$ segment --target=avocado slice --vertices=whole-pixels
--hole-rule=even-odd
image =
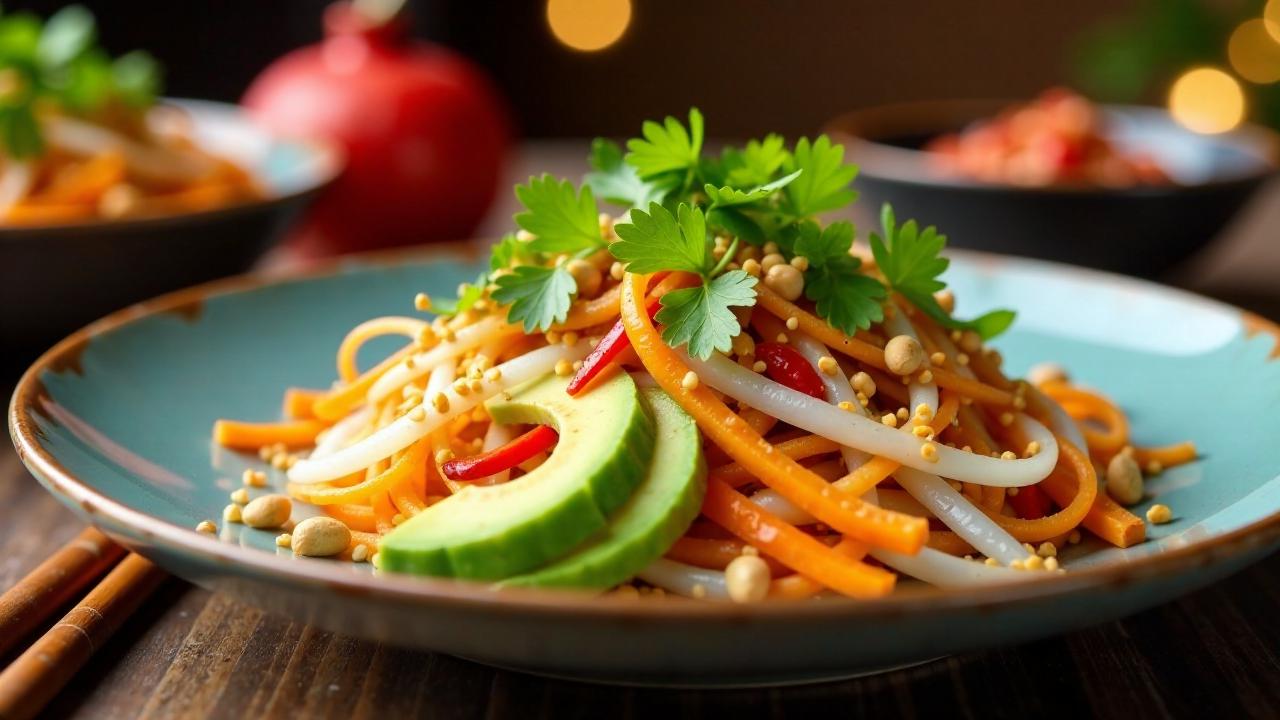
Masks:
[[[379,548],[382,569],[393,572],[492,580],[528,572],[566,554],[606,526],[609,515],[625,503],[647,471],[654,444],[653,427],[630,376],[622,372],[576,399],[565,392],[568,379],[551,376],[533,381],[486,403],[494,422],[548,424],[556,428],[560,438],[552,455],[535,470],[508,483],[492,486],[470,486],[414,516],[384,537]]]
[[[536,571],[501,581],[501,586],[546,586],[592,588],[609,588],[631,578],[665,553],[686,530],[699,513],[706,486],[706,468],[700,435],[694,422],[675,401],[660,389],[643,389],[640,394],[654,420],[656,438],[651,462],[646,476],[631,498],[611,519],[603,533],[568,555]]]

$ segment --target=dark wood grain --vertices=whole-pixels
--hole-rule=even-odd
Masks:
[[[90,662],[47,710],[48,717],[115,718],[556,718],[815,717],[1050,717],[1099,718],[1202,717],[1211,709],[1222,718],[1275,718],[1280,712],[1280,556],[1274,556],[1216,586],[1120,622],[1010,648],[942,659],[919,667],[842,682],[789,688],[699,692],[607,687],[552,680],[493,669],[451,657],[379,645],[310,628],[174,580],[168,581]],[[6,444],[0,454],[0,588],[12,584],[82,526],[37,485]]]

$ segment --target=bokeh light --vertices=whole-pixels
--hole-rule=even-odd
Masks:
[[[1263,84],[1280,81],[1280,43],[1272,36],[1265,21],[1261,19],[1252,19],[1241,24],[1232,34],[1228,43],[1228,56],[1232,67],[1239,75],[1252,82]]]
[[[548,0],[546,8],[547,19],[555,38],[568,47],[582,51],[597,51],[609,47],[619,40],[625,32],[631,20],[631,0]]]
[[[1263,15],[1265,27],[1271,36],[1278,42],[1280,42],[1280,0],[1269,0],[1265,6]]]
[[[1223,70],[1211,67],[1201,67],[1186,71],[1174,83],[1169,94],[1169,109],[1174,118],[1182,125],[1196,132],[1209,134],[1229,131],[1241,123],[1245,113],[1245,100],[1243,90],[1239,82]]]

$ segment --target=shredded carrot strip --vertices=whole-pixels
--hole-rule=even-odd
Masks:
[[[301,388],[288,388],[285,392],[283,400],[283,413],[285,417],[295,420],[315,419],[314,410],[314,405],[317,400],[324,395],[326,391]]]
[[[374,532],[376,528],[374,513],[371,506],[354,504],[337,504],[321,506],[325,513],[347,525],[351,529],[357,531]]]
[[[1129,428],[1127,419],[1122,411],[1111,401],[1099,394],[1087,391],[1059,382],[1051,382],[1043,385],[1040,390],[1060,404],[1076,420],[1091,420],[1102,425],[1105,431],[1099,432],[1090,422],[1079,422],[1090,450],[1109,457],[1122,449],[1129,441]]]
[[[773,445],[776,451],[797,460],[838,451],[840,446],[835,442],[823,437],[815,435],[807,435]],[[723,481],[735,487],[740,486],[754,479],[750,472],[738,463],[730,463],[716,468],[711,471],[711,476]]]
[[[370,556],[377,551],[381,539],[379,534],[373,532],[357,530],[353,529],[347,548],[340,553],[336,558],[346,561],[351,561],[355,548],[364,544]]]
[[[883,349],[855,337],[849,336],[830,326],[827,322],[792,303],[760,283],[757,287],[757,300],[760,305],[779,317],[784,318],[796,317],[801,330],[830,347],[861,362],[881,370],[887,369]],[[933,368],[932,373],[936,384],[983,403],[1005,406],[1013,404],[1012,394],[942,368]]]
[[[678,539],[666,553],[667,558],[694,566],[722,570],[735,558],[743,554],[747,544],[736,538],[699,538],[686,536]],[[791,571],[770,558],[764,557],[775,577]]]
[[[1062,509],[1045,517],[1031,520],[1015,518],[987,511],[988,516],[1016,539],[1025,542],[1040,542],[1070,531],[1084,520],[1099,493],[1096,474],[1092,463],[1086,455],[1064,438],[1058,436],[1060,450],[1058,467],[1046,478],[1038,484]],[[1072,481],[1069,475],[1074,477],[1074,489]]]
[[[931,531],[927,547],[955,556],[962,556],[976,553],[972,546],[952,531]]]
[[[425,461],[428,442],[424,439],[416,442],[385,470],[362,482],[348,487],[336,487],[324,484],[312,484],[288,483],[287,487],[289,494],[299,499],[319,505],[330,505],[362,502],[371,496],[385,491],[402,481],[408,479],[416,467]]]
[[[1117,503],[1104,492],[1099,492],[1081,524],[1100,538],[1120,548],[1126,548],[1145,540],[1146,525],[1142,519],[1134,515]],[[1056,486],[1045,486],[1046,490],[1056,503],[1065,500],[1061,488]]]
[[[429,324],[416,318],[391,316],[374,318],[358,325],[347,333],[339,347],[337,355],[337,366],[339,377],[343,383],[351,383],[358,378],[357,356],[360,349],[366,342],[374,338],[386,335],[401,335],[412,339],[416,338],[418,333]]]
[[[220,419],[214,425],[214,441],[224,447],[245,450],[281,443],[289,447],[298,447],[314,444],[317,435],[324,429],[325,425],[314,420],[303,420],[274,423],[252,423]]]
[[[385,534],[394,529],[395,525],[393,519],[397,512],[395,507],[386,491],[374,493],[371,503],[375,519],[375,525],[379,534]]]
[[[702,510],[703,514],[747,542],[812,580],[848,596],[862,598],[880,597],[891,592],[897,579],[893,573],[870,566],[839,553],[761,508],[723,482],[710,479]]]
[[[392,487],[389,494],[391,500],[399,512],[407,517],[414,516],[426,508],[426,504],[415,488],[413,472],[406,478]]]
[[[626,331],[644,366],[657,381],[695,420],[703,433],[760,480],[777,491],[801,509],[840,532],[861,541],[901,552],[916,553],[927,538],[927,521],[885,511],[862,501],[855,495],[833,491],[827,482],[793,460],[774,452],[772,445],[746,425],[703,384],[689,390],[681,384],[689,368],[660,337],[642,304],[645,278],[629,273],[623,280],[622,317]]]
[[[769,590],[769,597],[779,599],[795,600],[813,597],[826,588],[822,585],[799,573],[788,576],[777,578],[771,582]],[[858,542],[845,538],[831,548],[833,552],[844,555],[852,560],[861,560],[865,555],[865,547]]]
[[[596,298],[589,300],[576,301],[570,309],[564,322],[555,326],[555,330],[573,330],[580,329],[610,321],[618,315],[619,301],[621,285],[609,289]]]
[[[391,355],[350,383],[345,384],[327,393],[313,404],[313,412],[320,419],[332,422],[342,418],[364,402],[369,389],[380,377],[415,350],[413,345],[407,345]]]
[[[1196,459],[1197,451],[1194,443],[1189,441],[1162,447],[1139,447],[1134,449],[1134,458],[1141,466],[1145,467],[1152,462],[1156,462],[1166,468],[1172,467],[1190,462]]]

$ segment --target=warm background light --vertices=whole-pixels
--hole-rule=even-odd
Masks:
[[[1169,111],[1179,123],[1194,131],[1202,133],[1220,133],[1234,128],[1243,120],[1245,108],[1244,94],[1240,84],[1230,75],[1222,70],[1210,67],[1203,67],[1187,71],[1174,82],[1169,95]]]
[[[548,0],[546,10],[547,20],[554,35],[562,43],[574,49],[585,51],[598,51],[613,44],[626,32],[631,16],[631,0]]]
[[[1252,82],[1265,84],[1280,81],[1280,42],[1275,39],[1269,31],[1267,23],[1260,19],[1253,19],[1243,23],[1232,33],[1228,45],[1228,55],[1232,68],[1243,77]]]
[[[1272,37],[1278,42],[1280,42],[1280,0],[1269,0],[1266,5],[1263,14],[1265,26]]]

